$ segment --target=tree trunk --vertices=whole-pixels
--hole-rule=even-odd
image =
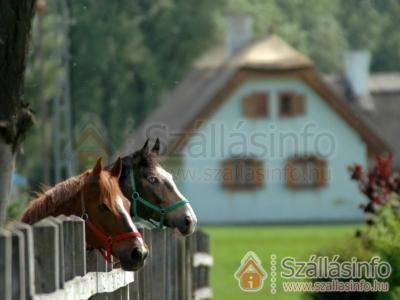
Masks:
[[[15,156],[21,142],[24,138],[26,132],[31,126],[33,122],[33,115],[28,105],[23,100],[24,75],[29,43],[31,28],[31,23],[34,12],[35,0],[0,0],[0,226],[5,222],[8,199],[11,186],[11,178],[14,167]]]

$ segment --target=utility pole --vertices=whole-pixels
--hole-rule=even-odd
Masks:
[[[55,57],[59,64],[56,77],[56,93],[54,101],[53,123],[54,129],[54,181],[58,182],[66,178],[73,176],[75,172],[75,158],[72,151],[71,99],[70,94],[70,37],[69,33],[70,19],[70,14],[69,7],[66,0],[55,0],[56,9],[54,31],[55,29]]]

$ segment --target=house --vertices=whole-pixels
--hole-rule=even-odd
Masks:
[[[385,115],[370,113],[375,94],[368,91],[354,95],[355,101],[350,99],[346,91],[349,84],[341,84],[341,79],[336,76],[323,76],[318,73],[312,61],[276,35],[253,41],[251,37],[251,22],[246,16],[232,16],[225,44],[209,51],[197,61],[193,68],[176,87],[165,95],[160,105],[145,121],[134,136],[127,140],[121,152],[129,153],[141,146],[146,137],[160,137],[163,148],[168,157],[166,163],[178,182],[179,187],[191,202],[200,222],[204,224],[348,222],[360,220],[364,217],[358,206],[365,201],[354,182],[350,182],[347,167],[356,162],[365,166],[377,155],[394,150],[386,131],[381,129],[388,127],[391,136],[395,135],[398,120],[393,115],[389,121]],[[383,102],[375,106],[390,113],[391,106],[398,117],[399,107],[397,100],[392,99],[388,108]],[[374,87],[379,90],[380,84],[376,78]],[[367,112],[363,106],[364,102],[369,103]]]
[[[260,260],[254,252],[248,252],[243,259],[239,268],[234,275],[235,279],[237,279],[239,283],[239,286],[242,290],[255,292],[261,290],[263,287],[263,283],[267,276],[266,272],[263,268]]]

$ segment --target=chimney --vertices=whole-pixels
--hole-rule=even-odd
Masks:
[[[253,36],[253,18],[251,14],[242,12],[231,12],[224,15],[226,31],[225,41],[226,53],[226,58],[229,58],[233,55],[244,46],[250,42]]]
[[[345,62],[345,75],[346,79],[349,84],[351,91],[361,108],[368,110],[374,110],[375,106],[372,98],[369,92],[368,82],[369,78],[369,72],[371,56],[369,50],[359,50],[355,51],[350,51],[346,52],[344,56]]]

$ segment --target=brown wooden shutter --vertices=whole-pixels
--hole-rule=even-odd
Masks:
[[[260,93],[254,93],[249,95],[244,98],[243,103],[243,111],[245,116],[252,118],[262,117],[266,117],[268,114],[269,103],[268,102],[268,95],[265,93]]]
[[[254,159],[253,162],[253,177],[254,183],[256,187],[261,187],[264,185],[265,181],[265,175],[263,161]]]
[[[235,183],[234,180],[234,166],[233,161],[232,159],[228,159],[222,162],[222,180],[221,182],[223,187],[229,188],[233,187]]]
[[[317,158],[316,161],[316,176],[317,174],[316,181],[316,185],[320,187],[321,186],[325,186],[327,183],[328,176],[327,171],[327,164],[326,160],[321,158]]]
[[[294,158],[291,158],[287,160],[285,168],[285,177],[287,186],[292,187],[294,187],[296,184],[294,176],[295,174],[295,169],[294,171],[295,165],[293,159]]]
[[[293,94],[292,102],[293,112],[292,110],[292,115],[297,115],[304,114],[305,110],[305,98],[303,95],[299,94]]]

